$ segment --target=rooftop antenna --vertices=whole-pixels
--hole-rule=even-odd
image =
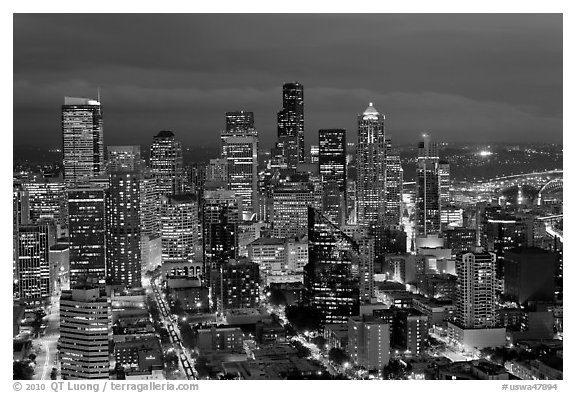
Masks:
[[[100,102],[100,89],[98,86],[97,91],[97,101]]]

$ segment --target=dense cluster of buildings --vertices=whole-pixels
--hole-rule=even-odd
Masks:
[[[270,290],[283,293],[284,304],[307,307],[320,314],[319,330],[329,347],[345,351],[353,366],[380,375],[394,358],[419,358],[430,352],[430,334],[449,346],[473,353],[486,348],[501,348],[530,340],[555,340],[562,336],[562,241],[548,230],[560,224],[561,218],[545,220],[557,206],[533,204],[519,198],[514,204],[495,193],[493,200],[465,204],[454,201],[451,194],[450,164],[441,159],[440,146],[426,133],[419,142],[414,182],[406,182],[401,160],[385,127],[385,116],[371,104],[358,116],[357,139],[344,129],[320,129],[317,145],[304,148],[304,87],[298,82],[284,84],[282,108],[278,113],[278,139],[270,153],[262,150],[253,112],[241,111],[227,112],[220,136],[222,154],[206,163],[185,163],[181,143],[175,133],[164,129],[152,138],[148,157],[143,157],[140,146],[104,146],[102,105],[97,100],[66,97],[62,108],[63,174],[26,174],[14,178],[13,204],[14,305],[28,314],[51,303],[52,296],[59,296],[59,372],[62,378],[166,378],[167,357],[156,331],[144,287],[149,273],[160,267],[160,282],[177,314],[207,314],[210,321],[193,328],[193,342],[204,361],[196,364],[210,376],[222,374],[250,380],[321,376],[325,367],[301,357],[288,341],[284,321],[263,311],[269,304]],[[500,379],[501,375],[536,378],[553,375],[557,363],[534,359],[529,362],[512,362],[503,370],[486,361],[437,367],[436,378]]]

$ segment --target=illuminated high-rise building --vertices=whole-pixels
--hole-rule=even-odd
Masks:
[[[447,206],[450,202],[450,164],[446,161],[440,159],[438,167],[438,171],[440,186],[439,184],[440,199],[440,203],[442,207]]]
[[[105,189],[98,187],[85,186],[68,190],[68,205],[69,215],[68,219],[70,258],[70,280],[72,285],[84,282],[87,277],[102,284],[105,282],[106,268],[105,241],[106,236],[105,207]]]
[[[304,270],[304,284],[310,305],[321,312],[321,324],[346,323],[349,317],[358,315],[359,309],[359,278],[360,250],[358,244],[318,211],[312,207],[308,207],[308,233],[309,261]]]
[[[347,192],[346,151],[346,132],[342,129],[321,129],[319,132],[319,153],[318,157],[319,171],[323,186],[323,213],[327,216],[334,222],[338,224],[342,224],[346,218]]]
[[[158,190],[161,195],[175,195],[182,192],[182,184],[184,175],[183,156],[182,147],[180,141],[176,140],[174,133],[168,130],[164,130],[159,132],[154,138],[150,151],[150,168],[153,177],[157,179],[158,185]]]
[[[386,215],[385,224],[393,226],[397,226],[401,224],[402,210],[403,177],[403,170],[400,158],[400,156],[393,150],[390,138],[386,138]]]
[[[109,173],[109,188],[107,192],[106,206],[106,276],[108,284],[117,285],[133,288],[141,286],[141,276],[142,272],[140,243],[141,239],[140,202],[140,170],[129,170],[130,166],[117,166]]]
[[[416,233],[422,236],[426,236],[430,234],[438,234],[441,229],[441,219],[439,163],[438,147],[436,143],[431,141],[429,135],[423,134],[423,141],[419,142],[418,151],[416,181]]]
[[[50,271],[49,254],[49,249],[55,242],[55,238],[52,227],[49,223],[34,225],[25,225],[19,226],[17,234],[18,242],[18,249],[15,278],[17,281],[18,300],[32,304],[38,304],[50,297],[52,286]]]
[[[258,210],[257,206],[258,198],[257,192],[258,188],[258,136],[257,132],[254,128],[254,120],[253,115],[249,116],[253,112],[235,112],[233,117],[229,111],[227,114],[227,130],[221,133],[221,157],[227,161],[227,188],[232,191],[242,198],[243,206],[243,215],[245,219],[249,220]]]
[[[56,223],[61,224],[65,224],[65,206],[66,202],[65,183],[52,179],[47,179],[41,181],[23,184],[23,187],[28,191],[29,203],[30,219],[32,223],[38,223],[45,220],[52,220]]]
[[[295,82],[293,83],[285,83],[283,86],[283,109],[279,112],[277,117],[278,129],[278,138],[277,149],[281,151],[288,166],[288,168],[295,169],[298,163],[304,162],[305,153],[304,146],[304,89],[301,83]]]
[[[99,101],[87,98],[65,97],[62,109],[63,155],[64,179],[67,185],[77,184],[95,176],[103,174],[105,169],[103,139],[103,127],[101,106]]]
[[[357,170],[357,220],[360,225],[368,226],[384,220],[386,211],[386,153],[385,130],[384,124],[385,116],[377,111],[371,102],[362,115],[358,116]]]
[[[233,191],[204,191],[204,204],[202,210],[203,243],[204,257],[204,276],[206,280],[209,280],[211,270],[219,268],[221,264],[231,259],[236,259],[238,255],[238,227],[241,221],[242,209],[242,201]]]
[[[116,172],[121,170],[126,171],[133,171],[138,170],[143,167],[143,162],[141,156],[140,146],[129,145],[129,146],[107,146],[108,155],[106,168],[109,173]]]
[[[160,234],[160,214],[161,196],[159,190],[157,178],[153,177],[149,169],[144,169],[139,180],[140,186],[140,216],[141,234],[153,237]]]
[[[217,268],[212,269],[210,282],[211,288],[212,302],[216,309],[221,312],[227,309],[250,308],[254,308],[259,306],[259,268],[258,264],[245,259],[236,260],[232,259],[223,263]]]
[[[298,236],[306,233],[308,224],[307,213],[308,206],[314,206],[320,208],[313,186],[308,182],[287,182],[284,184],[275,186],[272,192],[272,233],[274,237],[283,238],[290,236]]]
[[[495,319],[496,285],[495,275],[496,263],[496,254],[477,250],[474,252],[470,252],[459,254],[456,261],[457,285],[457,296],[456,300],[457,312],[456,319],[459,326],[465,328],[490,328],[495,326]]]
[[[198,236],[198,206],[196,197],[192,194],[181,194],[183,195],[163,196],[161,206],[161,227],[162,249],[162,262],[193,262],[199,241]]]
[[[249,136],[247,135],[252,135],[257,137],[257,133],[255,129],[254,122],[254,116],[253,112],[243,111],[233,111],[229,112],[226,112],[226,132],[231,134]]]
[[[73,286],[71,290],[63,290],[60,299],[60,350],[59,354],[61,366],[61,375],[63,379],[73,380],[80,379],[110,379],[109,342],[112,335],[112,315],[110,301],[103,289],[85,284],[81,286]]]

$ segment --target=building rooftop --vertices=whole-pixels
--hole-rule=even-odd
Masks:
[[[261,237],[248,244],[250,247],[250,245],[254,246],[269,245],[276,245],[280,246],[284,244],[284,239],[280,238],[265,237]]]

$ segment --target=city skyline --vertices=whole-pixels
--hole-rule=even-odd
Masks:
[[[562,142],[562,14],[475,14],[288,15],[267,14],[263,15],[114,15],[14,15],[14,144],[35,142],[46,147],[56,147],[60,130],[59,117],[50,110],[61,105],[61,96],[97,97],[99,88],[105,117],[106,145],[147,144],[158,131],[169,128],[187,145],[218,146],[220,132],[225,129],[224,112],[240,110],[253,112],[262,147],[270,148],[276,139],[276,115],[282,108],[281,88],[284,82],[300,82],[306,90],[305,140],[307,148],[317,140],[318,129],[343,128],[349,132],[354,130],[356,117],[370,101],[387,117],[387,132],[399,144],[408,143],[423,132],[430,132],[438,142],[512,141],[516,140]],[[296,18],[300,29],[287,31]],[[152,32],[145,29],[152,23],[158,27]],[[71,57],[70,45],[74,45],[77,56]],[[179,37],[187,34],[190,39],[184,43]],[[130,56],[126,56],[125,46],[131,47]]]
[[[47,131],[59,112],[59,137],[43,134],[52,145],[33,148],[14,144],[12,211],[13,380],[369,380],[563,380],[563,278],[563,146],[556,127],[562,128],[562,75],[555,65],[558,41],[546,46],[563,15],[333,15],[295,15],[209,15],[196,25],[197,15],[17,15],[21,26],[37,21],[28,38],[44,27],[47,32],[15,55],[14,134],[42,145],[25,127],[41,122]],[[57,84],[58,75],[65,75],[73,84],[50,89],[46,78]],[[109,21],[97,40],[92,35],[92,23]],[[30,88],[24,117],[23,84]],[[45,86],[39,96],[32,86]],[[97,90],[79,93],[78,86]],[[546,143],[531,141],[546,136]]]

